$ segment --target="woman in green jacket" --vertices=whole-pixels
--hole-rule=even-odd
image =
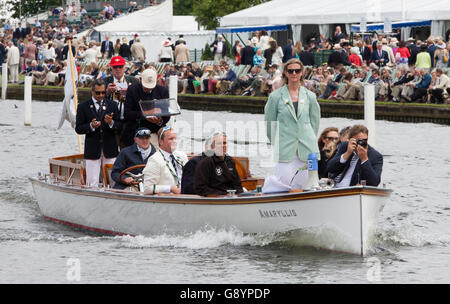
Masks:
[[[292,189],[301,189],[306,183],[308,178],[307,165],[308,155],[315,152],[319,160],[320,156],[317,139],[320,120],[320,107],[317,101],[315,94],[304,87],[303,79],[304,69],[303,65],[300,60],[293,58],[286,62],[283,68],[283,77],[284,85],[279,89],[271,93],[265,108],[265,118],[267,135],[271,143],[274,147],[274,151],[276,166],[276,174],[284,184],[291,186]]]

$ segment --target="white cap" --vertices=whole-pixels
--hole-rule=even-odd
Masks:
[[[154,69],[150,68],[145,70],[142,73],[141,78],[143,87],[147,88],[148,89],[152,89],[156,86],[157,76],[156,72]]]

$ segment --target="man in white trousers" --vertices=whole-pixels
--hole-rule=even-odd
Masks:
[[[10,75],[11,77],[11,83],[18,83],[19,79],[19,72],[20,54],[19,49],[14,45],[12,41],[8,41],[8,48],[7,59],[6,61],[9,68]]]

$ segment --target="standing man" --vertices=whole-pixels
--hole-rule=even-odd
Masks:
[[[287,44],[283,49],[283,60],[282,58],[283,63],[285,63],[290,59],[295,57],[295,48],[292,40],[290,39],[287,40]]]
[[[171,127],[167,126],[160,129],[157,134],[158,135],[159,151],[154,154],[149,158],[146,166],[143,171],[144,175],[144,186],[145,192],[149,194],[164,193],[168,193],[181,194],[181,189],[182,171],[184,166],[188,160],[186,153],[180,151],[176,151],[177,145],[177,134]]]
[[[189,50],[184,40],[180,37],[178,41],[181,42],[177,45],[176,45],[174,54],[175,58],[175,63],[179,63],[188,62],[190,61]]]
[[[103,41],[101,45],[101,49],[102,57],[105,58],[111,58],[114,52],[113,42],[109,40],[109,36],[107,36],[105,37],[105,41]]]
[[[225,59],[227,52],[227,47],[225,41],[223,40],[223,36],[219,34],[217,38],[210,46],[211,47],[213,47],[213,51],[214,59],[215,62],[220,62],[220,60]]]
[[[113,56],[110,62],[110,66],[112,70],[112,75],[105,78],[106,90],[106,97],[110,100],[114,101],[118,108],[120,114],[116,119],[120,120],[124,128],[125,112],[125,108],[124,104],[126,100],[127,91],[128,87],[134,84],[138,84],[139,80],[132,76],[125,75],[125,67],[126,61],[120,56]],[[116,134],[118,145],[122,148],[126,146],[125,143],[120,142],[120,134]]]
[[[126,97],[124,114],[126,123],[124,131],[121,138],[121,142],[126,146],[133,145],[133,138],[134,134],[139,127],[147,127],[152,133],[152,144],[157,148],[158,142],[156,134],[160,128],[165,126],[165,124],[169,121],[170,117],[167,116],[163,117],[156,117],[146,118],[142,113],[139,103],[140,100],[169,99],[169,92],[167,88],[156,84],[157,80],[157,76],[156,72],[152,67],[143,71],[142,74],[140,83],[133,84],[128,88]]]
[[[101,79],[95,79],[92,83],[91,90],[92,98],[79,105],[77,110],[75,131],[79,134],[86,134],[85,140],[84,157],[86,161],[86,181],[87,185],[94,186],[98,185],[101,168],[102,164],[113,164],[118,153],[118,148],[115,137],[115,133],[120,131],[121,127],[121,123],[117,119],[119,116],[117,105],[112,101],[105,98],[106,90],[105,82]]]
[[[11,78],[11,83],[18,83],[19,79],[19,73],[20,53],[19,48],[15,46],[12,41],[9,41],[8,43],[7,56],[7,60],[6,60],[9,70]]]
[[[371,61],[371,62],[376,64],[378,67],[382,67],[389,63],[389,58],[388,53],[384,50],[383,49],[383,44],[380,42],[378,42],[376,46],[377,46],[377,49],[372,52]]]
[[[349,141],[341,143],[336,154],[328,163],[327,170],[334,180],[338,188],[353,186],[360,184],[362,180],[366,180],[366,185],[371,186],[378,186],[381,180],[381,176],[383,163],[383,156],[373,148],[367,144],[368,136],[368,129],[362,125],[354,125],[349,131]]]
[[[135,60],[143,62],[144,60],[145,62],[146,54],[146,50],[143,44],[141,43],[139,38],[135,38],[135,40],[130,49],[132,58]]]

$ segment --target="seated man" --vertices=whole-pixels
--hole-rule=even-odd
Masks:
[[[182,171],[184,166],[188,160],[186,154],[180,151],[176,151],[177,145],[177,133],[169,126],[165,126],[158,131],[158,135],[159,151],[154,154],[149,158],[146,166],[143,171],[144,175],[144,189],[147,194],[168,193],[181,194],[181,189]]]
[[[195,172],[198,164],[205,158],[212,155],[214,151],[211,151],[211,144],[215,136],[219,135],[216,133],[206,139],[205,144],[205,151],[200,154],[193,157],[189,160],[183,168],[183,172],[181,186],[181,192],[184,194],[196,194],[195,187],[194,189]]]
[[[125,184],[120,179],[120,173],[124,170],[132,166],[146,164],[148,160],[148,158],[156,152],[156,150],[150,142],[150,137],[151,133],[148,128],[139,128],[136,132],[134,138],[135,143],[131,146],[126,147],[121,150],[114,163],[113,169],[111,173],[111,178],[116,182],[113,188],[118,189],[124,189],[128,187],[133,185],[134,179],[130,176],[124,178]],[[129,171],[133,174],[138,174],[142,172],[144,168],[140,168]]]
[[[334,180],[338,188],[353,186],[361,183],[362,179],[366,181],[366,185],[371,186],[378,186],[381,180],[381,176],[383,163],[383,158],[381,154],[373,148],[367,144],[368,134],[368,129],[362,125],[354,125],[349,131],[349,141],[341,143],[335,156],[328,162],[327,169],[330,177]]]
[[[214,155],[204,158],[198,165],[195,172],[195,179],[194,184],[196,193],[203,196],[214,195],[223,195],[227,194],[227,190],[236,190],[236,193],[242,193],[243,191],[240,178],[236,169],[234,159],[226,154],[227,150],[227,139],[226,135],[222,133],[214,138],[211,147],[214,151]]]
[[[416,102],[424,102],[423,97],[425,97],[426,96],[431,83],[432,79],[431,75],[425,70],[427,69],[420,69],[421,81],[411,87],[414,89],[411,99],[411,101]]]

